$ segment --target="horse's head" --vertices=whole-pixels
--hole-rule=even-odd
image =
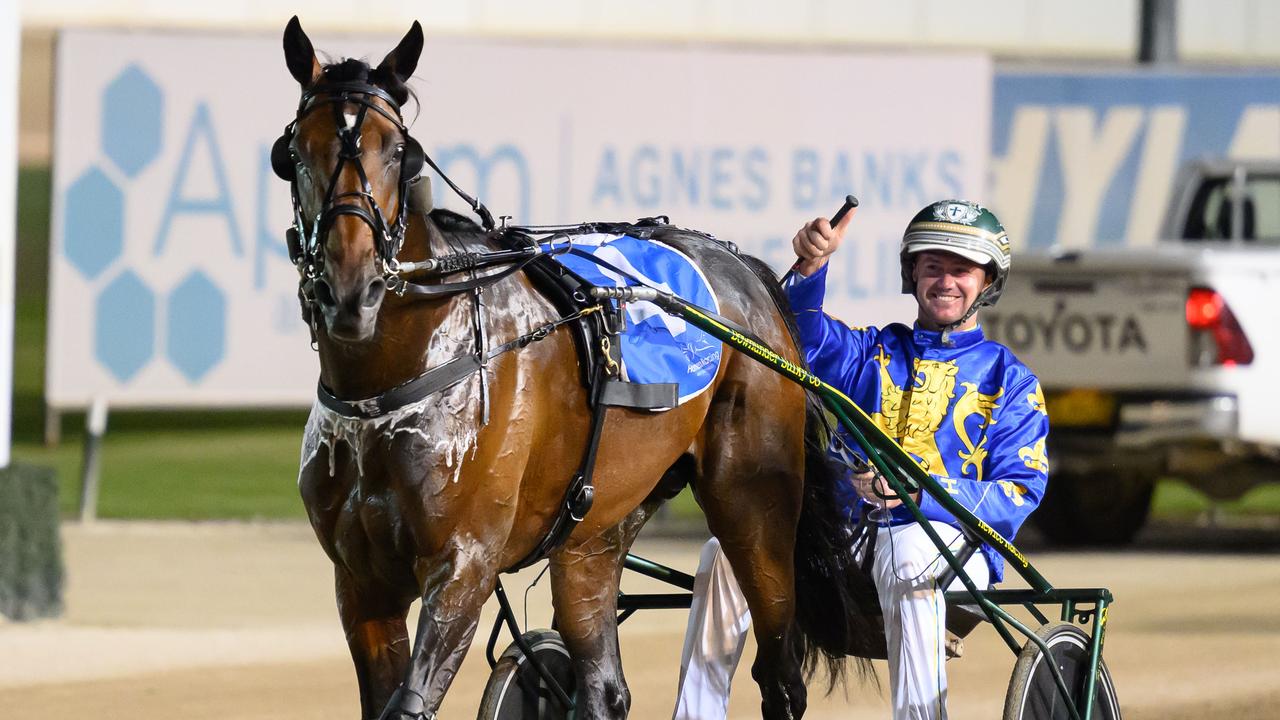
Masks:
[[[423,47],[423,33],[418,22],[376,68],[353,58],[322,66],[296,16],[286,26],[282,42],[287,66],[303,90],[296,117],[271,149],[273,170],[292,185],[296,235],[290,238],[290,254],[308,279],[314,308],[320,311],[328,337],[347,343],[368,341],[374,335],[377,317],[397,255],[404,241],[408,184],[422,168],[424,156],[421,146],[409,136],[400,108],[411,95],[406,83],[416,67]]]

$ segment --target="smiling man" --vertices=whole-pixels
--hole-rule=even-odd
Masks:
[[[822,312],[828,261],[841,244],[851,213],[834,228],[822,217],[805,224],[795,236],[796,272],[787,288],[811,371],[846,394],[909,453],[959,502],[1006,538],[1011,538],[1043,496],[1048,468],[1045,447],[1049,423],[1038,379],[1005,347],[984,338],[977,311],[998,301],[1010,268],[1009,240],[992,212],[970,201],[948,200],[930,204],[909,222],[899,251],[903,290],[918,302],[915,325],[893,324],[880,328],[852,328]],[[878,476],[850,471],[844,502],[852,527],[856,553],[875,582],[883,617],[890,672],[890,698],[895,720],[946,718],[945,607],[940,578],[947,566],[926,533]],[[702,554],[687,633],[676,719],[725,717],[729,685],[750,619],[730,569],[712,539]],[[916,492],[914,499],[939,535],[956,549],[963,543],[957,520],[933,498]],[[1002,580],[1004,562],[994,549],[984,546],[964,566],[979,588]],[[833,452],[848,459],[861,451],[847,441],[833,443]]]

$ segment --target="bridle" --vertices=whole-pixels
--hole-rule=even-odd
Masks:
[[[299,294],[305,318],[312,330],[312,349],[317,349],[315,284],[322,278],[325,262],[324,238],[336,219],[345,215],[355,216],[372,228],[381,273],[389,292],[418,299],[441,299],[465,293],[471,294],[476,345],[474,352],[454,359],[376,397],[353,403],[336,398],[322,385],[318,388],[321,402],[349,417],[375,417],[412,403],[474,373],[498,355],[546,337],[551,330],[584,314],[580,312],[557,319],[496,348],[489,348],[480,290],[522,269],[545,252],[536,243],[521,234],[522,241],[506,243],[507,249],[478,253],[455,247],[449,254],[416,262],[399,261],[398,256],[404,245],[407,227],[410,187],[425,166],[429,166],[476,212],[487,235],[512,241],[517,231],[494,227],[493,217],[486,207],[450,180],[409,133],[398,102],[384,89],[368,82],[323,82],[306,91],[300,99],[296,115],[273,144],[270,157],[274,174],[290,183],[294,225],[286,232],[289,256],[299,273]],[[312,112],[326,105],[332,109],[340,146],[337,162],[329,177],[321,207],[310,223],[304,213],[299,188],[299,168],[305,168],[294,147],[298,124]],[[395,125],[401,137],[398,191],[393,222],[379,204],[361,160],[361,128],[371,109]],[[349,162],[360,180],[359,191],[337,193],[338,180]],[[463,281],[427,283],[406,280],[415,273],[439,278],[459,273],[471,274]],[[487,377],[481,373],[481,391],[484,423],[488,420]],[[475,270],[501,265],[499,272],[477,277]],[[344,111],[356,104],[356,114],[348,119]]]
[[[400,105],[386,90],[369,82],[325,82],[306,91],[301,97],[295,118],[273,144],[270,157],[273,173],[290,184],[294,223],[286,234],[290,260],[299,270],[303,300],[314,304],[310,289],[323,272],[325,263],[324,238],[335,220],[344,215],[356,216],[373,230],[380,271],[390,292],[425,299],[447,297],[492,283],[522,267],[522,262],[537,254],[532,251],[509,252],[476,264],[473,254],[459,252],[437,261],[405,264],[397,259],[405,241],[410,186],[428,165],[479,215],[484,231],[494,231],[493,217],[485,206],[450,180],[409,133],[402,116]],[[326,105],[332,108],[340,148],[336,165],[331,172],[320,209],[309,223],[304,213],[299,190],[298,171],[302,164],[293,144],[298,124],[313,111]],[[395,218],[392,222],[375,197],[361,158],[361,129],[370,109],[395,125],[402,139]],[[500,273],[463,282],[428,284],[407,282],[405,276],[422,271],[447,274],[495,264],[512,265]],[[354,167],[361,185],[359,191],[336,193],[338,181],[347,163]],[[344,112],[350,104],[359,107],[349,123]],[[384,102],[389,110],[374,99]]]
[[[409,185],[422,170],[426,157],[421,145],[409,135],[398,104],[387,91],[375,85],[359,82],[321,84],[302,94],[295,118],[271,147],[271,164],[276,175],[290,183],[295,224],[288,238],[290,259],[305,278],[316,279],[324,269],[323,239],[335,220],[344,215],[355,216],[371,227],[383,274],[390,280],[395,259],[404,245]],[[340,146],[337,162],[329,178],[321,208],[309,224],[304,214],[299,190],[298,173],[301,163],[293,144],[298,124],[313,111],[326,105],[332,108]],[[382,115],[398,129],[402,139],[397,206],[393,223],[388,223],[388,215],[377,201],[361,159],[361,129],[370,110]],[[342,172],[348,164],[355,168],[361,186],[359,191],[336,193],[337,185]],[[355,115],[349,123],[343,111],[351,104],[359,106]],[[391,110],[385,108],[374,99],[382,100]]]
[[[318,349],[315,288],[324,270],[326,233],[340,216],[353,215],[372,228],[381,271],[388,291],[418,299],[438,299],[469,293],[474,344],[471,351],[454,357],[370,398],[341,399],[321,382],[317,384],[317,401],[329,411],[346,418],[369,420],[386,417],[418,403],[476,374],[479,379],[480,425],[488,425],[490,415],[488,363],[502,355],[548,338],[559,327],[577,323],[585,346],[598,337],[599,353],[588,353],[591,369],[587,382],[592,421],[582,461],[568,488],[552,525],[537,546],[514,567],[521,568],[536,562],[565,540],[591,508],[594,496],[592,473],[608,407],[623,398],[607,392],[611,382],[619,386],[620,357],[612,340],[621,324],[621,309],[610,309],[602,300],[622,295],[588,296],[589,284],[568,274],[533,265],[529,272],[542,271],[570,297],[574,305],[563,314],[495,347],[489,343],[483,289],[547,256],[573,250],[572,230],[596,230],[589,226],[506,227],[495,228],[490,211],[451,181],[408,133],[399,106],[386,90],[365,82],[323,83],[303,93],[294,119],[272,146],[271,161],[274,174],[290,183],[294,221],[287,234],[290,259],[299,270],[303,314],[311,328],[313,349]],[[479,215],[487,238],[501,246],[498,250],[475,252],[455,247],[452,253],[411,262],[397,259],[405,243],[410,186],[427,164]],[[303,210],[297,177],[302,164],[293,145],[298,125],[311,112],[325,104],[332,108],[340,149],[316,216],[309,224]],[[402,139],[395,220],[391,223],[376,199],[361,159],[360,130],[371,108],[396,126]],[[349,162],[361,182],[359,191],[337,193],[338,180]],[[439,278],[468,272],[467,280],[426,284],[406,280],[414,272]],[[476,269],[502,267],[496,272],[478,277]],[[550,238],[546,251],[534,237],[538,234]],[[358,110],[350,120],[343,112],[355,104]],[[567,241],[557,250],[555,238]],[[674,390],[667,406],[675,405]]]

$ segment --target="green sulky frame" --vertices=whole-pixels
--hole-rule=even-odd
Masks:
[[[597,299],[652,301],[667,313],[679,316],[727,344],[817,394],[856,441],[939,550],[966,590],[946,592],[947,601],[977,605],[1016,656],[1022,649],[1010,627],[1035,644],[1046,657],[1053,657],[1048,645],[1002,606],[1021,605],[1041,624],[1049,623],[1039,605],[1059,605],[1061,621],[1090,625],[1089,640],[1089,670],[1086,680],[1083,709],[1075,706],[1056,662],[1045,663],[1073,720],[1091,720],[1109,604],[1114,600],[1108,588],[1054,588],[1013,544],[955,500],[849,398],[803,367],[780,356],[750,332],[734,327],[732,322],[672,295],[649,288],[594,288]],[[928,493],[958,519],[969,542],[982,541],[994,547],[1030,585],[1030,590],[987,590],[976,587],[949,546],[942,541],[910,495],[917,490]]]

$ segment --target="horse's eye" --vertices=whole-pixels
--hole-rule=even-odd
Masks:
[[[301,177],[310,177],[310,168],[302,159],[296,150],[291,149],[290,151],[291,157],[295,165],[297,175]]]

